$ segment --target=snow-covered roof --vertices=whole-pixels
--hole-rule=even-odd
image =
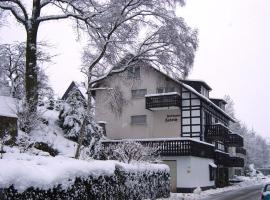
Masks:
[[[208,90],[212,90],[212,89],[204,80],[194,79],[186,79],[184,80],[183,81],[183,82],[187,82],[188,83],[189,82],[200,83],[204,85],[204,88],[205,86]]]
[[[68,96],[70,91],[74,89],[74,88],[80,92],[81,96],[85,99],[86,99],[86,90],[84,88],[79,86],[79,84],[78,84],[73,81],[72,81],[68,88],[65,92],[61,99],[64,100],[66,100]]]
[[[13,97],[4,96],[0,96],[0,116],[10,117],[15,118],[17,118],[17,108],[16,103],[17,105],[16,99],[12,98]]]
[[[173,95],[181,95],[177,92],[166,92],[168,93],[163,93],[149,94],[145,95],[145,97],[151,97],[156,96],[160,96]]]
[[[217,165],[212,162],[209,162],[209,165],[214,168],[217,168]]]
[[[189,80],[190,79],[185,80],[181,80],[174,78],[171,76],[167,74],[159,69],[158,69],[151,65],[147,65],[152,68],[158,72],[162,74],[170,79],[186,88],[188,90],[192,92],[200,98],[202,99],[211,105],[217,110],[223,114],[233,122],[236,122],[236,120],[229,115],[208,98],[201,94],[192,87],[184,83],[184,81],[188,82]],[[204,84],[210,88],[211,90],[211,87],[205,82],[201,80],[190,80],[191,82],[194,81],[200,82]],[[151,95],[146,95],[148,96],[155,95],[153,94],[149,94]]]
[[[229,115],[223,110],[215,104],[208,98],[196,91],[195,89],[188,85],[184,83],[180,82],[179,82],[181,85],[201,98],[202,99],[211,105],[216,109],[223,114],[232,121],[235,122],[237,121]]]
[[[184,83],[180,80],[174,78],[170,76],[164,72],[161,71],[150,65],[150,67],[151,67],[158,72],[162,74],[175,82],[181,85],[188,90],[192,92],[196,95],[202,99],[207,102],[219,111],[227,117],[233,122],[236,122],[236,120],[230,116],[223,110],[219,107],[213,102],[208,98],[201,94],[193,88],[190,86]],[[187,81],[189,80],[184,80]]]

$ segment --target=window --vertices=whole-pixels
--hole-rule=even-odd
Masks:
[[[209,164],[209,177],[210,181],[214,181],[215,180],[216,166],[211,166],[214,164]]]
[[[131,116],[131,124],[134,125],[146,125],[146,115],[138,115],[134,116]]]
[[[264,192],[269,191],[270,191],[270,184],[267,184],[264,189]]]
[[[225,110],[225,104],[220,102],[219,104],[220,106],[219,107],[223,110]]]
[[[242,175],[242,170],[240,169],[235,169],[235,175],[240,176]],[[269,187],[269,189],[270,189],[270,188]]]
[[[216,149],[223,151],[225,151],[225,147],[223,143],[219,141],[216,141],[215,144]]]
[[[135,90],[131,90],[132,99],[133,98],[144,98],[144,97],[147,93],[147,89],[139,89]]]
[[[161,87],[157,88],[157,93],[162,93],[175,92],[175,87]]]
[[[209,92],[206,88],[202,87],[201,88],[201,94],[209,98]]]
[[[136,66],[137,67],[131,67],[127,68],[127,74],[128,78],[140,78],[140,67]]]

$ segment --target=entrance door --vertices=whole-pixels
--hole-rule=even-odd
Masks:
[[[165,165],[166,163],[169,166],[170,170],[170,175],[171,177],[170,182],[171,192],[176,192],[177,184],[177,164],[175,160],[165,160],[167,161],[163,161]]]

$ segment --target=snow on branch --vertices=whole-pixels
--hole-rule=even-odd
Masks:
[[[19,8],[17,6],[8,4],[5,4],[5,2],[0,2],[0,9],[10,11],[15,18],[21,23],[26,26],[27,15],[24,15],[24,16],[20,14]],[[23,10],[22,9],[23,13],[27,13],[25,12],[27,11]],[[15,1],[10,1],[13,2]]]

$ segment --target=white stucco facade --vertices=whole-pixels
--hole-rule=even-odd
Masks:
[[[122,98],[125,99],[125,103],[122,107],[122,112],[118,115],[110,109],[110,103],[113,101],[108,91],[98,91],[96,94],[96,121],[106,121],[106,129],[107,137],[111,139],[122,139],[127,138],[131,139],[146,138],[161,138],[180,137],[181,126],[180,113],[180,108],[169,109],[150,111],[145,108],[145,97],[137,98],[132,98],[131,90],[146,89],[148,94],[153,94],[157,93],[157,88],[168,87],[175,87],[176,92],[180,92],[179,87],[176,83],[170,80],[166,80],[166,78],[155,70],[151,68],[141,68],[141,77],[135,80],[127,78],[126,73],[122,75],[116,75],[113,77],[109,77],[104,84],[108,84],[110,88],[118,88],[122,95]],[[131,116],[135,116],[138,115],[146,115],[146,124],[139,125],[131,124]],[[167,120],[171,118],[175,119],[173,121]],[[119,76],[116,79],[115,76]]]
[[[180,156],[178,157],[166,157],[162,158],[165,162],[166,164],[166,160],[174,160],[176,161],[177,171],[176,175],[177,177],[177,182],[176,184],[177,188],[191,188],[202,187],[200,188],[209,187],[214,187],[216,183],[212,180],[210,180],[210,174],[209,165],[215,162],[214,161],[213,159],[196,157],[192,156]],[[175,176],[175,174],[171,174],[171,176]]]

